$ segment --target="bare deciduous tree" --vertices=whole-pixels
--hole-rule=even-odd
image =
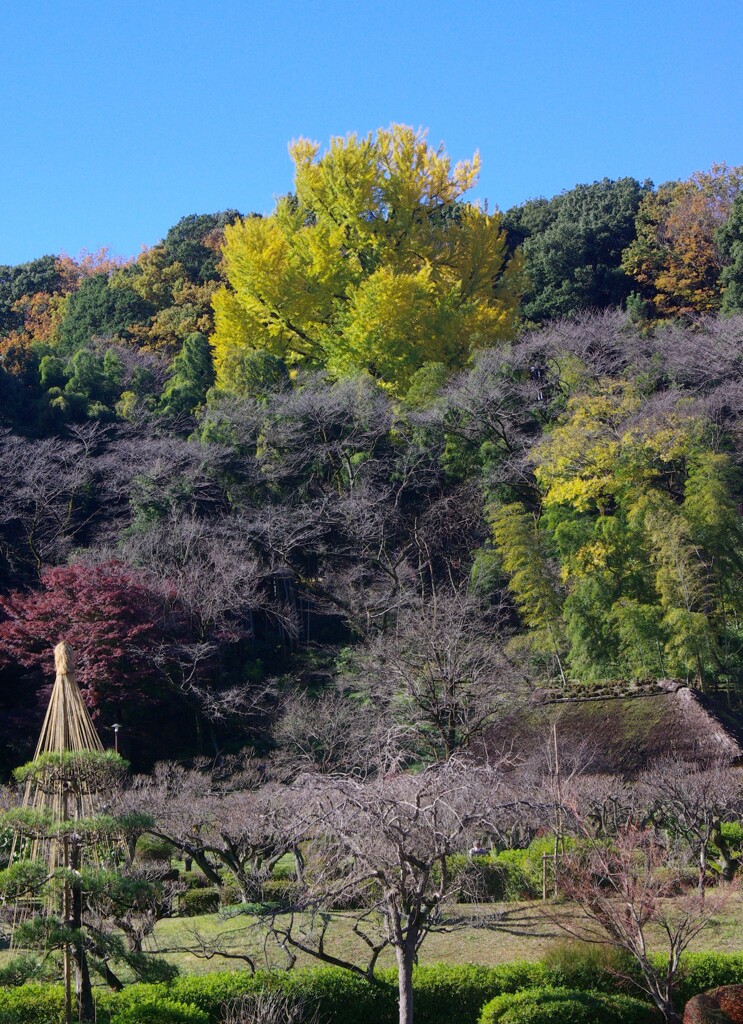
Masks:
[[[717,890],[705,900],[699,893],[678,895],[682,882],[677,861],[654,829],[643,829],[631,824],[621,826],[610,843],[596,839],[590,827],[578,818],[577,829],[582,841],[576,849],[565,854],[558,863],[558,884],[561,893],[580,907],[586,918],[582,921],[567,923],[565,918],[555,918],[555,922],[570,933],[585,941],[609,944],[629,954],[639,971],[639,978],[628,978],[647,994],[669,1024],[678,1024],[681,1019],[675,1007],[674,990],[682,953],[724,903],[729,894],[726,890]],[[668,960],[664,963],[652,957],[649,939],[650,928],[662,937]]]
[[[722,834],[722,822],[738,820],[743,804],[743,785],[738,772],[726,761],[689,762],[673,755],[658,761],[640,777],[639,788],[646,810],[656,824],[684,842],[696,860],[698,868],[698,886],[700,894],[704,894],[712,844],[719,850],[718,868],[725,881],[732,879],[737,864],[732,857]]]
[[[431,760],[448,757],[471,743],[507,704],[512,709],[520,697],[520,674],[504,653],[507,630],[503,617],[496,612],[485,612],[481,605],[462,590],[434,594],[430,599],[416,601],[398,614],[396,628],[374,638],[359,657],[359,673],[361,689],[392,718],[415,732],[420,750]]]
[[[261,898],[263,885],[277,861],[294,846],[282,808],[282,787],[267,779],[263,765],[249,758],[241,766],[230,762],[221,767],[207,762],[191,770],[172,763],[158,763],[151,777],[138,777],[123,798],[127,806],[150,815],[154,823],[149,832],[168,841],[194,861],[213,885],[221,888],[224,884],[219,869],[224,868],[232,878],[243,900],[252,901]]]
[[[449,855],[467,848],[483,829],[499,828],[514,809],[510,795],[501,792],[502,774],[494,767],[468,765],[453,758],[416,774],[395,773],[371,780],[334,779],[314,774],[303,779],[294,788],[293,815],[296,844],[302,843],[307,861],[305,896],[290,914],[275,915],[272,927],[276,939],[288,951],[302,951],[332,965],[372,978],[380,953],[389,946],[394,951],[398,967],[400,1024],[413,1024],[412,972],[420,948],[430,930],[444,926],[443,905],[456,896],[458,881],[449,873]],[[333,952],[330,934],[333,907],[347,907],[353,921],[353,932],[367,949],[366,963],[362,966]]]

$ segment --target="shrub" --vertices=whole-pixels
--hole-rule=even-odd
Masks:
[[[213,1024],[220,1021],[224,1008],[244,996],[264,992],[276,992],[287,997],[293,1003],[302,1003],[308,1015],[316,1013],[323,1024],[394,1024],[397,1018],[396,999],[396,982],[391,985],[392,972],[382,972],[379,983],[373,985],[362,978],[338,968],[297,969],[290,972],[257,972],[254,976],[246,972],[221,972],[201,977],[193,976],[181,977],[168,987],[168,994],[173,998],[196,1005],[206,1013]],[[473,1018],[469,1018],[464,1024],[470,1024]]]
[[[147,863],[164,861],[169,862],[174,854],[174,847],[167,841],[145,833],[137,839],[135,851],[135,859]]]
[[[590,989],[615,992],[619,988],[624,987],[619,979],[637,976],[637,970],[631,957],[623,951],[609,945],[588,943],[577,940],[564,940],[553,944],[542,959],[549,986],[586,990]]]
[[[308,1014],[304,1004],[278,992],[261,992],[243,996],[226,1004],[222,1009],[221,1024],[317,1024],[317,1014]]]
[[[220,898],[219,891],[213,887],[198,889],[190,889],[180,895],[179,900],[179,909],[182,916],[190,917],[217,912],[219,908]]]
[[[33,980],[38,981],[55,981],[59,976],[56,965],[32,954],[23,953],[0,965],[0,987],[16,987]]]
[[[475,903],[491,901],[514,901],[528,898],[534,894],[530,881],[519,864],[511,863],[487,856],[469,858],[465,855],[456,855],[450,858],[449,866],[460,888],[459,901],[463,903]],[[521,854],[527,851],[516,851]]]
[[[526,970],[505,971],[473,965],[455,965],[440,963],[435,965],[420,967],[415,970],[413,979],[415,1018],[428,1024],[468,1024],[476,1020],[483,1005],[490,999],[504,991],[516,990],[526,984],[536,984],[537,971],[528,970],[539,965],[522,965]],[[390,982],[394,984],[395,978],[391,971]]]
[[[526,849],[517,849],[505,850],[497,855],[496,862],[505,865],[509,865],[512,871],[519,868],[522,880],[519,884],[523,886],[523,895],[510,896],[511,899],[532,898],[541,894],[543,881],[543,854],[552,854],[554,847],[554,838],[550,836],[537,837]],[[552,877],[552,867],[551,862],[548,866],[550,882]],[[566,839],[566,846],[571,845]]]
[[[488,998],[501,994],[516,992],[522,989],[543,986],[549,984],[548,975],[542,963],[522,960],[502,963],[490,969],[493,989],[492,993]]]
[[[743,953],[733,953],[729,954],[709,952],[687,953],[682,956],[676,991],[676,1000],[679,1006],[683,1006],[690,999],[697,994],[720,986],[743,983]],[[662,963],[664,959],[657,957],[656,962]]]
[[[201,976],[185,975],[178,978],[167,988],[168,995],[172,998],[185,1003],[193,1004],[206,1013],[210,1021],[217,1021],[220,1016],[221,1007],[249,993],[260,990],[263,974],[251,975],[248,971],[220,972]]]
[[[242,896],[239,886],[232,880],[226,880],[219,889],[219,901],[221,906],[229,906],[241,902]]]
[[[573,989],[543,987],[529,989],[496,997],[484,1006],[480,1015],[480,1024],[647,1024],[660,1020],[659,1015],[649,1004],[623,994],[611,994]]]
[[[337,968],[310,968],[284,973],[221,972],[200,977],[183,975],[168,987],[168,994],[173,998],[200,1006],[214,1022],[219,1020],[220,1008],[245,995],[267,990],[279,992],[303,1004],[309,1013],[316,1011],[322,1024],[395,1024],[397,1017],[397,978],[395,969],[379,971],[378,983],[370,984],[362,978]],[[413,979],[416,1019],[423,1024],[471,1024],[476,1020],[482,1006],[496,995],[546,983],[546,972],[540,963],[517,961],[490,968],[476,965],[436,964],[415,968]]]
[[[204,874],[199,871],[181,871],[179,874],[179,881],[186,885],[187,889],[201,889],[210,887],[210,883]]]
[[[395,1024],[397,1017],[397,984],[395,972],[381,972],[378,983],[372,985],[363,978],[341,969],[328,968],[322,969],[293,971],[284,975],[279,989],[294,999],[302,1002],[310,1013],[316,1012],[323,1024]]]
[[[110,1019],[110,1024],[209,1024],[208,1015],[192,1004],[184,1003],[159,995],[153,997],[127,1000],[130,1005],[114,1006]]]
[[[0,1024],[63,1024],[65,1013],[64,989],[60,986],[25,984],[19,987],[0,991]]]
[[[278,904],[283,907],[291,906],[296,903],[302,890],[301,886],[296,880],[271,878],[265,881],[263,885],[263,898],[265,902]]]

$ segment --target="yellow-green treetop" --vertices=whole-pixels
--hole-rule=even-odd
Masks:
[[[472,351],[510,337],[516,328],[521,287],[521,257],[509,258],[500,216],[461,201],[477,180],[480,157],[453,166],[441,147],[432,149],[423,132],[395,125],[363,138],[353,135],[335,138],[322,156],[318,144],[300,138],[289,149],[295,166],[294,193],[279,200],[271,217],[243,219],[225,228],[224,269],[229,284],[214,295],[215,325],[213,341],[218,387],[240,391],[244,354],[262,348],[290,364],[321,365],[337,376],[366,371],[392,389],[405,389],[412,375],[426,362],[437,361],[452,369],[463,366]]]

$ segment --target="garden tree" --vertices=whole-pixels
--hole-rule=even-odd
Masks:
[[[677,756],[670,755],[659,760],[641,775],[638,781],[639,797],[653,823],[684,844],[696,859],[698,867],[698,891],[703,897],[709,881],[710,866],[726,881],[732,880],[737,864],[724,837],[723,824],[739,820],[742,806],[743,791],[737,771],[727,761],[710,759],[704,762],[687,762]]]
[[[131,288],[121,283],[114,287],[107,273],[96,273],[83,281],[77,291],[70,295],[63,318],[59,326],[59,343],[63,352],[70,353],[90,343],[93,338],[101,336],[125,336],[131,325],[147,320],[154,312],[154,306],[143,299]]]
[[[14,941],[19,948],[40,948],[48,953],[66,948],[74,966],[78,1018],[84,1022],[96,1019],[89,968],[96,965],[106,981],[115,988],[123,987],[107,962],[123,951],[117,942],[103,942],[103,936],[88,919],[89,900],[104,886],[98,860],[107,854],[113,864],[116,847],[139,834],[148,822],[140,815],[113,816],[108,810],[114,793],[121,787],[128,765],[116,753],[99,749],[65,749],[37,752],[36,758],[15,772],[16,781],[35,797],[3,813],[2,825],[15,833],[15,859],[0,874],[0,889],[4,897],[20,902],[20,918],[14,930]],[[123,957],[133,968],[147,960],[141,953],[137,959]],[[65,722],[72,734],[72,721]]]
[[[372,979],[382,951],[391,947],[397,962],[400,1024],[413,1024],[412,972],[425,937],[441,922],[444,903],[456,896],[458,884],[449,871],[449,857],[464,848],[486,827],[496,833],[513,817],[515,804],[502,782],[501,765],[479,767],[453,758],[413,774],[388,771],[365,781],[311,774],[297,781],[289,809],[290,826],[310,868],[305,874],[306,891],[291,913],[274,916],[271,928],[276,939],[287,951],[300,952]],[[334,916],[330,906],[348,906],[343,915],[353,920],[353,931],[367,949],[366,964],[347,959],[331,945],[330,928]]]
[[[231,882],[238,889],[240,901],[262,901],[263,884],[280,858],[294,848],[294,839],[285,825],[283,787],[272,781],[265,765],[248,755],[241,763],[234,758],[220,763],[201,761],[193,770],[174,763],[159,763],[151,776],[142,776],[135,779],[131,790],[122,796],[122,807],[151,818],[150,834],[167,841],[196,863],[210,882],[221,889]]]
[[[189,334],[184,340],[183,347],[173,361],[173,374],[162,395],[161,404],[163,411],[171,415],[185,414],[190,415],[200,406],[204,404],[207,392],[214,383],[215,377],[210,348],[206,336],[197,332]]]
[[[512,246],[522,245],[527,289],[522,300],[522,314],[529,321],[541,323],[564,316],[570,316],[581,310],[620,305],[629,295],[633,283],[621,267],[622,253],[635,238],[635,219],[640,202],[650,187],[631,178],[623,178],[615,181],[606,178],[592,184],[580,185],[549,200],[537,199],[506,211],[503,222]]]
[[[675,991],[681,956],[715,913],[719,912],[729,895],[724,888],[709,891],[704,899],[698,892],[677,897],[682,877],[682,867],[671,849],[664,844],[653,829],[642,829],[631,823],[621,826],[610,843],[595,837],[585,821],[574,817],[574,824],[581,841],[579,846],[566,852],[558,862],[558,883],[560,894],[577,904],[586,916],[575,927],[562,918],[559,925],[581,940],[609,945],[629,954],[639,975],[628,975],[626,980],[638,986],[652,1001],[668,1024],[680,1024],[681,1016],[676,1007]],[[664,957],[651,955],[650,932],[661,937]]]
[[[720,311],[724,317],[743,312],[743,193],[733,200],[728,219],[718,230],[715,239],[722,264],[719,281],[723,290]]]
[[[716,239],[717,232],[727,221],[736,198],[743,188],[743,168],[718,164],[712,166],[709,172],[696,172],[686,181],[666,183],[645,195],[638,210],[636,222],[636,237],[623,254],[622,267],[640,285],[640,294],[652,319],[669,319],[712,312],[720,308],[722,285],[720,278],[722,262]]]
[[[393,629],[381,633],[355,655],[356,673],[350,679],[384,715],[411,734],[408,740],[414,754],[426,761],[444,760],[471,744],[503,709],[506,704],[512,709],[519,699],[517,669],[503,653],[508,631],[504,615],[497,610],[489,612],[462,589],[449,592],[441,589],[402,608]]]
[[[397,125],[361,139],[354,135],[333,139],[327,152],[320,157],[318,145],[302,139],[289,147],[295,167],[294,193],[279,200],[271,217],[245,219],[225,228],[224,269],[229,285],[214,295],[216,329],[213,339],[218,386],[230,391],[239,388],[244,350],[263,349],[291,364],[324,365],[335,377],[365,371],[392,389],[405,389],[414,372],[428,361],[438,361],[453,369],[464,365],[471,352],[510,337],[515,327],[519,294],[520,258],[509,259],[500,214],[491,215],[461,199],[477,180],[479,157],[452,167],[448,156],[428,144],[423,133]]]

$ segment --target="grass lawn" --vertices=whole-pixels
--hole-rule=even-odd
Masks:
[[[517,959],[540,960],[553,944],[563,942],[571,938],[559,923],[580,924],[580,919],[572,905],[533,902],[453,907],[442,930],[430,933],[421,949],[420,962],[476,963],[486,965]],[[160,921],[145,945],[146,951],[166,957],[184,972],[196,974],[248,966],[239,956],[247,953],[259,968],[268,966],[287,967],[286,958],[273,940],[268,939],[259,919],[251,915],[229,912],[189,918],[173,918]],[[724,912],[711,920],[689,948],[696,950],[735,952],[743,950],[743,896],[732,897]],[[326,950],[342,958],[362,962],[365,947],[352,932],[353,915],[338,913],[334,917],[326,942]],[[317,965],[318,961],[306,954],[298,954],[297,966]],[[380,966],[394,966],[393,954],[387,949],[380,959]],[[0,947],[0,964],[17,953]],[[223,949],[233,955],[227,958],[211,954],[211,947]],[[654,948],[662,949],[661,937],[658,933]]]
[[[552,905],[534,902],[456,908],[463,918],[462,925],[431,933],[424,942],[420,956],[421,963],[441,961],[490,965],[514,959],[540,959],[553,943],[564,941],[570,937],[558,922],[579,923],[575,909],[568,905]],[[178,918],[161,921],[148,943],[148,951],[158,952],[187,972],[199,973],[241,966],[240,961],[216,956],[206,960],[193,951],[201,946],[218,945],[235,955],[246,952],[254,958],[257,966],[286,966],[286,959],[272,940],[266,941],[258,919],[245,915],[232,917],[213,914],[188,919]],[[743,909],[740,896],[735,896],[720,916],[712,919],[692,945],[691,949],[733,952],[743,950]],[[362,960],[364,946],[351,932],[352,915],[336,914],[325,947],[342,958]],[[318,964],[313,958],[299,953],[297,967]],[[381,965],[392,966],[395,960],[388,949],[380,961]],[[658,934],[657,948],[663,948]]]

